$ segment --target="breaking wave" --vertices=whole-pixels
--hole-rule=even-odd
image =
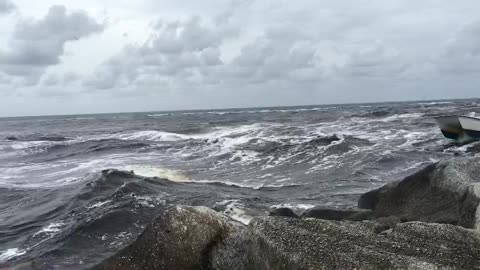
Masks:
[[[76,186],[64,187],[60,201],[52,191],[44,190],[27,190],[17,189],[12,197],[12,189],[0,189],[0,197],[9,196],[10,204],[5,206],[9,209],[15,205],[22,205],[22,222],[5,228],[0,237],[0,242],[5,242],[10,235],[25,235],[20,241],[16,241],[16,246],[0,252],[0,268],[5,262],[13,263],[19,260],[27,261],[34,259],[40,264],[52,260],[58,260],[57,256],[63,256],[58,250],[75,250],[75,258],[81,258],[82,265],[87,266],[96,262],[122,247],[137,236],[165,203],[183,203],[195,197],[194,205],[205,205],[220,210],[242,222],[248,223],[252,216],[241,209],[245,207],[241,201],[247,198],[238,193],[251,193],[251,198],[255,200],[255,189],[219,182],[196,181],[186,182],[179,182],[157,177],[145,177],[124,171],[112,170],[106,170],[91,176],[87,182]],[[52,207],[48,210],[30,200],[31,196],[44,198],[51,201]],[[219,199],[227,196],[239,197],[225,204],[219,203]],[[169,175],[180,175],[170,171]],[[280,191],[283,187],[276,187],[276,191]],[[94,251],[91,246],[97,246]]]

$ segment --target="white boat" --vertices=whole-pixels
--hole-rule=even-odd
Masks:
[[[480,118],[471,117],[467,116],[457,116],[451,115],[449,116],[440,116],[435,118],[444,136],[450,139],[456,140],[463,143],[476,140],[480,140]]]

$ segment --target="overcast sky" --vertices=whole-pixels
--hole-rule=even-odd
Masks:
[[[453,1],[449,0],[353,0],[349,1],[327,0],[174,0],[102,0],[41,0],[0,0],[0,116],[192,109],[360,102],[480,97],[480,2],[476,0]]]

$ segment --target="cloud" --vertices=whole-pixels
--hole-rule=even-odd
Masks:
[[[453,34],[452,38],[448,41],[441,53],[437,55],[433,62],[437,69],[443,74],[468,76],[475,74],[480,75],[480,21],[472,23],[468,24]]]
[[[351,43],[345,41],[341,47],[316,34],[303,25],[286,22],[278,22],[265,28],[253,38],[240,45],[236,51],[229,51],[224,48],[233,40],[238,40],[241,29],[234,31],[231,26],[225,23],[235,16],[228,12],[217,18],[212,24],[196,16],[184,21],[162,22],[155,24],[147,41],[139,45],[131,44],[101,65],[83,85],[90,90],[99,89],[120,92],[128,88],[137,90],[139,95],[189,89],[193,93],[201,94],[213,91],[228,92],[233,96],[248,90],[269,93],[274,89],[278,91],[295,91],[323,89],[329,80],[353,79],[360,78],[366,80],[384,79],[402,76],[413,64],[404,58],[400,50],[385,44],[380,40],[373,42],[369,40]]]
[[[101,89],[105,89],[128,86],[132,84],[146,85],[148,83],[174,84],[179,79],[185,81],[198,79],[200,69],[211,69],[222,64],[220,57],[219,47],[225,40],[235,34],[224,28],[213,29],[203,24],[200,18],[193,17],[185,21],[163,22],[156,23],[152,33],[146,42],[138,46],[134,45],[128,45],[118,54],[108,60],[98,68],[92,76],[85,82],[85,86]]]
[[[272,27],[255,39],[241,46],[240,51],[228,60],[222,54],[223,47],[233,38],[237,38],[238,31],[234,31],[228,25],[204,22],[196,16],[184,21],[162,22],[156,24],[151,35],[144,44],[126,46],[122,51],[101,65],[86,82],[84,86],[99,89],[106,89],[131,87],[136,89],[150,85],[154,85],[153,89],[161,89],[166,90],[192,88],[199,89],[211,87],[225,87],[255,85],[266,83],[291,81],[298,82],[311,82],[321,80],[324,73],[325,66],[322,62],[321,53],[316,47],[315,42],[306,37],[299,35],[296,28]],[[228,19],[221,17],[222,22]]]
[[[0,0],[0,15],[8,13],[14,10],[15,9],[15,5],[9,0]]]
[[[82,77],[78,74],[73,72],[67,72],[63,74],[57,74],[53,73],[43,77],[42,84],[44,86],[64,86],[62,87],[68,86],[77,82]]]
[[[406,73],[413,63],[404,60],[400,52],[396,48],[388,47],[378,41],[371,44],[364,44],[346,53],[346,64],[339,70],[349,77],[360,77],[373,79],[380,78],[387,78],[400,77],[405,73]]]
[[[332,1],[321,2],[304,0],[302,5],[277,5],[272,1],[247,1],[232,1],[226,8],[210,20],[198,17],[174,21],[163,20],[153,25],[152,32],[145,43],[132,43],[98,67],[84,83],[85,88],[92,92],[96,89],[112,90],[112,94],[128,90],[132,95],[137,90],[139,95],[150,93],[181,92],[187,89],[193,94],[201,95],[208,92],[227,92],[234,96],[251,88],[269,95],[273,89],[287,91],[329,91],[328,86],[335,85],[339,81],[348,81],[357,86],[359,81],[372,81],[373,87],[377,81],[387,81],[391,84],[400,83],[407,77],[411,77],[428,58],[410,47],[407,41],[398,42],[398,37],[385,33],[384,25],[392,22],[392,16],[397,20],[412,17],[411,10],[395,9],[388,5],[379,4],[378,9],[365,7],[355,8]],[[429,19],[424,19],[421,23],[429,24]]]
[[[466,0],[460,4],[446,0],[421,2],[410,0],[388,2],[381,0],[360,0],[355,4],[332,0],[300,0],[296,2],[285,0],[235,0],[219,3],[213,0],[201,3],[193,0],[169,1],[111,2],[100,3],[92,0],[68,2],[77,9],[88,9],[89,14],[81,12],[66,12],[64,7],[57,7],[42,18],[35,20],[21,20],[18,24],[0,25],[0,34],[7,35],[0,38],[6,47],[0,50],[0,89],[22,88],[24,96],[39,94],[46,99],[50,96],[61,98],[62,91],[69,91],[69,95],[83,97],[96,108],[114,110],[127,106],[133,110],[226,107],[292,105],[306,103],[330,103],[476,96],[480,70],[478,9],[480,1]],[[52,3],[21,1],[15,2],[20,13],[38,16],[38,11]],[[104,26],[92,14],[108,17],[110,24],[100,35],[85,38],[103,30]],[[69,70],[75,71],[75,78],[65,78]],[[1,19],[14,20],[13,15]],[[84,39],[71,45],[78,38]]]
[[[321,54],[314,41],[295,36],[297,32],[294,30],[289,31],[276,29],[271,29],[255,40],[242,47],[239,54],[229,63],[225,67],[225,71],[226,75],[231,75],[229,79],[238,80],[242,83],[248,84],[253,83],[255,84],[276,81],[291,81],[291,82],[308,80],[309,81],[316,81],[321,80],[324,74],[324,69],[329,67],[324,66]]]
[[[69,14],[64,6],[52,6],[43,19],[37,20],[21,20],[15,27],[12,35],[8,42],[8,49],[5,51],[0,51],[0,68],[5,74],[23,79],[26,84],[36,84],[47,67],[59,64],[64,53],[65,43],[77,40],[102,31],[105,26],[97,21],[84,12],[78,10]]]

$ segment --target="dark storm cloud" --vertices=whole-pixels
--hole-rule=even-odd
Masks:
[[[15,9],[15,6],[11,1],[7,0],[0,0],[0,15],[8,13]]]
[[[35,84],[48,66],[59,64],[64,51],[65,44],[70,41],[74,41],[88,36],[103,30],[104,25],[96,21],[87,14],[78,10],[69,14],[64,6],[52,6],[43,19],[37,20],[22,20],[15,26],[14,31],[8,43],[8,50],[4,51],[0,51],[0,70],[9,75],[17,77],[23,77],[27,84]]]

